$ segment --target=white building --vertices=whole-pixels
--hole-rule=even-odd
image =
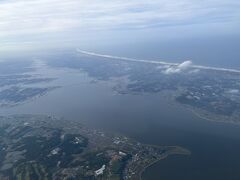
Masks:
[[[104,164],[101,168],[95,171],[95,175],[97,176],[103,174],[106,167]]]

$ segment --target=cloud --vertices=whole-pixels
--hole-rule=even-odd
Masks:
[[[239,92],[239,90],[237,89],[230,89],[228,92],[228,93],[233,94],[238,94]]]
[[[166,74],[171,74],[180,73],[186,71],[190,68],[192,67],[192,62],[190,61],[184,61],[184,62],[176,66],[171,66],[167,68],[165,68],[167,69],[162,72]]]
[[[165,73],[163,74],[172,74],[179,73],[182,71],[179,69],[174,67],[170,67],[165,70],[161,72]]]
[[[134,29],[169,26],[176,26],[190,24],[215,23],[218,22],[236,22],[240,15],[239,9],[240,7],[240,2],[237,0],[209,0],[205,1],[179,0],[123,0],[116,0],[112,1],[108,0],[91,0],[91,2],[84,0],[5,0],[0,2],[0,36],[6,36],[26,34],[49,33],[54,33],[72,30],[81,31],[115,29]]]
[[[184,61],[183,63],[179,64],[177,68],[183,70],[185,70],[189,68],[192,64],[192,62],[190,61]]]
[[[79,53],[91,56],[101,57],[109,60],[120,60],[133,62],[137,62],[148,63],[164,65],[167,67],[170,65],[179,65],[176,63],[170,63],[162,61],[155,61],[142,59],[128,58],[129,57],[114,56],[105,54],[101,54],[93,52],[85,51],[77,48],[76,51]]]
[[[193,65],[193,63],[191,61],[187,60],[180,64],[176,63],[172,63],[165,61],[154,60],[140,59],[126,57],[109,55],[105,54],[101,54],[93,52],[87,51],[82,50],[77,48],[76,51],[78,53],[89,56],[101,57],[103,59],[102,60],[121,61],[125,61],[143,63],[153,64],[157,65],[156,68],[161,70],[164,69],[163,73],[170,74],[174,73],[178,73],[182,72],[187,71],[190,73],[196,73],[200,71],[201,70],[220,71],[224,72],[235,73],[239,74],[240,72],[240,70],[236,69],[222,68],[207,66]]]

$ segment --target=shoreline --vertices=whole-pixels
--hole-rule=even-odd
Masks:
[[[185,148],[178,146],[164,146],[170,148],[175,148],[167,151],[170,151],[168,152],[161,157],[152,162],[143,168],[139,174],[139,179],[142,180],[143,180],[143,173],[149,168],[153,165],[164,159],[168,158],[168,156],[173,155],[191,155],[191,151]],[[150,145],[144,144],[148,146],[161,147],[161,146],[154,145]]]
[[[240,121],[238,122],[234,121],[234,117],[230,116],[232,117],[223,116],[219,116],[219,118],[214,117],[212,116],[217,116],[199,108],[194,107],[186,104],[182,104],[182,103],[176,101],[175,98],[176,96],[170,93],[169,95],[168,91],[166,94],[165,92],[166,97],[162,96],[164,98],[168,100],[172,105],[187,111],[194,115],[195,116],[203,120],[216,123],[220,123],[236,125],[240,126]],[[207,116],[208,117],[204,116],[204,112]],[[215,120],[217,119],[222,119],[220,120]],[[225,119],[229,119],[229,121],[227,120]],[[240,116],[239,117],[240,119]]]
[[[176,96],[177,95],[173,92],[169,91],[164,91],[164,97],[161,93],[160,96],[168,101],[173,106],[180,108],[189,112],[195,116],[203,120],[211,122],[229,124],[238,125],[239,127],[240,123],[240,121],[238,122],[235,120],[240,119],[240,114],[235,114],[232,116],[216,115],[209,112],[200,108],[197,108],[193,106],[187,104],[183,104],[175,100]],[[207,116],[204,115],[206,114]],[[238,116],[239,118],[236,117]]]
[[[153,165],[162,160],[167,158],[169,156],[167,155],[163,156],[163,157],[158,159],[155,161],[151,163],[145,167],[144,168],[140,173],[139,178],[140,176],[140,180],[143,180],[142,176],[143,178],[143,173],[149,168]]]
[[[214,120],[214,118],[210,118],[206,117],[203,115],[202,115],[195,110],[187,107],[186,109],[199,118],[203,120],[204,120],[217,123],[222,123],[227,124],[238,125],[239,127],[240,123],[240,122],[229,121],[219,120]]]

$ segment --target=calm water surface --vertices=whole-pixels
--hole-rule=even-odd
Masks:
[[[89,126],[96,127],[108,131],[121,133],[134,138],[144,143],[160,145],[179,145],[187,148],[192,151],[192,156],[172,156],[153,165],[144,174],[143,179],[154,180],[162,179],[163,180],[173,180],[177,179],[186,180],[240,180],[240,128],[236,126],[232,125],[209,122],[198,118],[184,109],[164,98],[159,94],[133,95],[120,95],[112,90],[113,83],[109,82],[105,82],[91,83],[92,80],[85,74],[77,72],[61,72],[61,78],[53,82],[53,85],[61,85],[62,87],[44,96],[16,107],[5,109],[0,109],[1,114],[31,113],[40,114],[46,114],[62,116],[71,120],[77,120]]]

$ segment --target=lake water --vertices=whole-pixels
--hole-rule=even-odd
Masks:
[[[130,95],[122,95],[118,94],[112,90],[113,82],[94,82],[85,74],[78,71],[64,70],[64,71],[52,73],[61,77],[57,80],[52,82],[53,85],[59,85],[63,87],[51,92],[44,96],[18,106],[11,108],[4,108],[0,109],[0,114],[15,114],[19,113],[46,114],[62,116],[70,120],[77,120],[89,126],[96,127],[108,131],[121,133],[136,139],[144,143],[160,145],[179,145],[187,148],[192,152],[192,156],[172,156],[153,165],[144,174],[143,179],[154,180],[171,180],[175,179],[188,180],[240,180],[240,127],[232,125],[210,122],[200,119],[188,111],[171,102],[160,94]]]

